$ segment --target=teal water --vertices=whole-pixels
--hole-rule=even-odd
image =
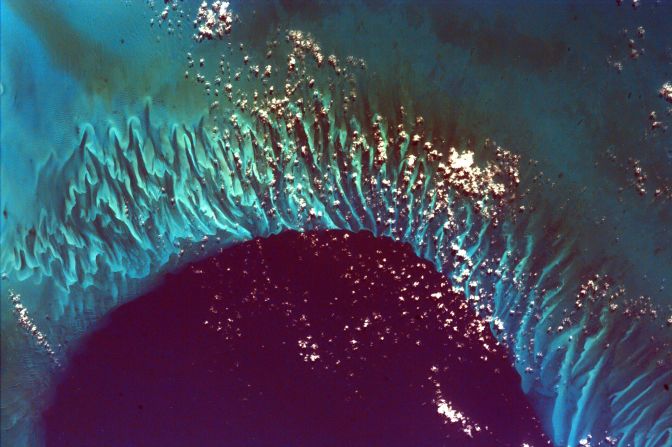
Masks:
[[[671,116],[662,86],[672,80],[671,3],[662,1],[618,6],[613,2],[232,2],[232,31],[221,39],[197,42],[192,38],[197,2],[177,2],[167,15],[175,30],[162,21],[163,2],[13,1],[3,2],[1,46],[2,266],[2,444],[40,444],[39,416],[55,374],[66,364],[71,347],[108,311],[150,289],[162,273],[240,242],[289,230],[341,229],[368,232],[408,243],[454,283],[515,356],[522,387],[555,445],[575,445],[590,435],[593,445],[669,445],[672,434],[670,303],[672,162]]]

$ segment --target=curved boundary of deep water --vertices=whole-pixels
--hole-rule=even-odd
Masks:
[[[491,144],[487,146],[492,161],[478,167],[471,153],[433,146],[438,143],[418,120],[408,128],[389,123],[377,115],[369,122],[359,122],[353,117],[337,117],[329,97],[310,92],[302,105],[289,103],[286,116],[275,120],[241,116],[214,136],[202,121],[189,126],[156,124],[148,102],[143,113],[127,119],[123,128],[86,124],[79,127],[79,146],[65,165],[45,168],[45,172],[60,172],[67,180],[66,199],[60,209],[42,213],[36,225],[16,233],[10,249],[3,252],[3,269],[20,282],[57,283],[56,294],[31,299],[54,300],[50,320],[34,321],[29,309],[49,307],[35,300],[22,311],[22,297],[14,298],[22,323],[54,360],[62,359],[55,346],[71,340],[90,322],[133,295],[123,288],[155,271],[236,243],[290,229],[298,231],[328,229],[363,231],[409,243],[419,256],[432,262],[490,323],[493,333],[513,351],[525,391],[536,406],[558,445],[573,444],[599,428],[622,444],[658,445],[669,436],[668,409],[653,384],[662,384],[671,374],[655,366],[647,345],[641,343],[647,327],[628,320],[626,333],[619,314],[609,307],[622,299],[622,292],[605,277],[589,277],[579,290],[571,290],[572,279],[583,272],[573,271],[571,245],[555,248],[556,241],[542,230],[533,231],[536,222],[513,218],[509,201],[518,184],[517,157]],[[97,290],[112,290],[112,299],[96,301]],[[2,410],[11,414],[17,395]],[[543,247],[554,248],[548,255],[534,253]],[[567,311],[568,293],[576,295]],[[632,368],[611,368],[618,363]]]
[[[276,52],[287,70],[220,64],[225,81],[245,69],[240,88],[208,74],[184,73],[188,81],[175,82],[175,94],[128,101],[123,80],[138,74],[121,67],[110,73],[112,86],[88,83],[100,70],[86,71],[88,59],[69,78],[58,71],[64,90],[47,108],[41,96],[24,110],[17,106],[13,127],[3,126],[3,142],[32,148],[21,136],[36,123],[19,119],[39,112],[41,132],[49,135],[57,126],[64,139],[52,143],[62,151],[36,163],[27,187],[37,193],[28,218],[5,221],[2,231],[3,310],[2,437],[13,445],[39,445],[35,419],[50,381],[50,369],[66,361],[69,346],[106,312],[151,286],[164,271],[240,242],[289,230],[301,231],[327,229],[364,231],[410,244],[418,256],[430,261],[489,323],[494,335],[511,350],[525,391],[556,445],[575,445],[588,436],[618,445],[658,446],[672,440],[672,409],[661,389],[672,381],[672,371],[664,368],[667,354],[656,338],[661,328],[653,307],[633,303],[623,289],[603,274],[601,266],[581,265],[580,248],[562,228],[562,213],[525,213],[520,183],[531,185],[519,166],[519,157],[489,141],[477,150],[455,150],[432,125],[398,105],[394,116],[381,116],[376,100],[357,90],[356,61],[325,57],[310,35],[289,30]],[[74,123],[57,121],[48,112],[67,103],[69,93],[83,103]],[[3,77],[3,86],[23,85],[24,77]],[[199,101],[182,98],[195,80]],[[49,53],[27,45],[47,61]],[[166,105],[165,97],[180,98],[180,103]],[[86,86],[83,96],[77,81]]]
[[[41,420],[48,446],[109,445],[139,444],[149,446],[218,445],[394,446],[433,445],[492,446],[551,445],[519,385],[519,378],[505,350],[441,273],[415,255],[410,246],[364,232],[325,231],[300,233],[291,231],[242,243],[170,273],[151,290],[109,312],[95,328],[84,335],[56,382]]]

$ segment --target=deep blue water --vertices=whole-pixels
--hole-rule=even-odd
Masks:
[[[178,396],[177,375],[160,374],[165,391],[119,389],[108,404],[94,398],[111,373],[97,344],[115,330],[129,335],[113,338],[129,380],[165,362],[204,361],[211,348],[227,359],[260,353],[261,336],[235,348],[196,328],[209,294],[192,303],[178,293],[182,276],[206,285],[228,280],[218,270],[196,279],[185,267],[201,261],[210,269],[215,256],[256,270],[265,257],[248,250],[260,239],[283,255],[273,259],[277,285],[296,277],[277,273],[296,264],[291,232],[347,231],[355,235],[347,250],[369,252],[363,271],[382,265],[429,263],[435,272],[412,272],[404,281],[437,283],[441,274],[450,290],[439,299],[463,319],[475,318],[508,358],[499,372],[454,361],[454,341],[414,320],[395,322],[397,333],[421,332],[425,349],[379,346],[373,351],[391,356],[387,365],[375,355],[359,361],[369,404],[385,396],[387,417],[398,421],[401,406],[425,403],[408,426],[443,441],[436,408],[453,416],[441,399],[494,431],[482,442],[517,445],[527,429],[511,421],[535,415],[552,445],[668,446],[672,444],[672,304],[669,285],[672,255],[672,1],[338,1],[254,0],[222,3],[185,1],[6,0],[0,4],[0,131],[2,444],[24,446],[57,443],[61,432],[64,445],[118,445],[135,436],[163,435],[179,424],[177,413],[156,433],[138,418],[138,402],[170,399],[197,424],[220,419],[211,411]],[[297,430],[284,432],[281,424],[269,423],[267,432],[245,418],[250,430],[232,430],[231,436],[264,436],[268,443],[321,444],[298,429],[310,426],[312,435],[336,432],[348,446],[362,429],[379,436],[376,419],[361,418],[337,430],[311,409],[323,388],[321,374],[305,377],[314,389],[295,413],[282,413]],[[444,356],[445,373],[467,375],[469,384],[438,397],[419,393],[389,394],[375,372],[399,364],[409,366],[396,380],[414,383],[435,356]],[[418,257],[371,259],[369,248],[392,241],[406,245]],[[132,335],[131,321],[178,335],[184,344]],[[248,375],[227,371],[231,380],[202,383],[202,393],[222,385],[237,403],[247,390],[229,384]],[[276,394],[276,408],[264,410],[259,399],[236,408],[270,419],[287,399]],[[398,422],[385,435],[404,445],[418,445],[422,436],[406,433]],[[333,288],[295,283],[279,300],[296,301],[295,291],[310,286],[314,296],[330,296]],[[325,255],[310,278],[336,274],[341,263]],[[311,300],[317,327],[329,327],[332,316]],[[134,418],[135,433],[112,429],[117,418]],[[268,343],[298,335],[279,323]],[[384,299],[394,292],[385,285],[378,296],[390,316],[400,312]],[[295,347],[280,345],[274,355],[297,362]],[[218,438],[204,428],[183,446]],[[334,395],[342,397],[349,381],[333,378]],[[511,403],[477,398],[487,388]],[[275,310],[259,305],[259,319],[272,321]],[[340,320],[365,309],[338,306]],[[364,412],[365,407],[350,403],[347,412]],[[149,352],[165,352],[169,357],[151,360]],[[174,298],[159,296],[168,283]],[[71,424],[85,413],[92,422]],[[226,289],[234,304],[244,298]],[[373,285],[378,273],[358,282]],[[260,379],[270,395],[276,386]],[[135,361],[128,352],[148,352]],[[84,412],[76,399],[91,403]],[[254,325],[256,316],[239,323]]]
[[[451,292],[443,276],[415,256],[411,248],[363,233],[327,232],[305,237],[293,232],[245,243],[169,276],[154,290],[112,312],[79,346],[54,393],[53,402],[44,413],[48,446],[185,446],[299,446],[381,446],[504,445],[545,445],[541,428],[519,387],[520,380],[495,340],[464,307],[461,298]],[[437,391],[470,420],[451,422],[437,411]],[[438,292],[447,295],[440,300],[430,296]]]

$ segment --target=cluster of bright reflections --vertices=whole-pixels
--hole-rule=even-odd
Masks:
[[[573,445],[586,437],[615,444],[660,445],[672,436],[669,398],[659,392],[670,380],[671,370],[659,367],[666,353],[648,343],[647,317],[660,317],[646,300],[634,301],[616,284],[572,265],[572,243],[557,243],[537,216],[522,213],[526,209],[516,198],[520,185],[519,157],[487,140],[478,153],[451,148],[436,129],[426,127],[422,116],[410,116],[401,104],[396,117],[385,117],[370,109],[366,91],[358,90],[358,79],[367,73],[362,60],[326,55],[312,36],[297,30],[281,31],[259,58],[225,40],[235,38],[235,25],[217,40],[199,39],[191,54],[183,54],[177,64],[186,64],[184,78],[200,98],[202,114],[190,122],[179,121],[150,98],[122,117],[95,116],[78,122],[73,153],[65,164],[54,161],[41,167],[40,183],[59,176],[66,182],[52,208],[42,210],[31,226],[18,227],[3,242],[2,269],[17,282],[51,282],[57,292],[43,300],[52,300],[50,319],[24,324],[56,361],[63,354],[51,348],[78,336],[78,318],[93,320],[133,294],[133,283],[184,261],[199,258],[237,243],[289,230],[303,231],[333,229],[368,232],[412,245],[416,254],[445,274],[450,292],[460,294],[510,350],[526,391],[557,445]],[[442,396],[436,395],[438,412],[474,431],[479,429]],[[307,336],[297,344],[308,363],[325,362],[320,343]],[[229,334],[227,323],[214,317],[205,323]],[[91,304],[87,299],[104,291],[108,299]],[[215,43],[226,50],[212,58]],[[367,324],[378,324],[373,314]],[[60,330],[72,324],[73,332]]]

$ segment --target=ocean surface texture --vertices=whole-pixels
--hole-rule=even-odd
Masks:
[[[672,447],[672,0],[528,1],[242,0],[197,2],[188,0],[4,0],[0,3],[1,413],[0,441],[3,446],[517,446]]]

